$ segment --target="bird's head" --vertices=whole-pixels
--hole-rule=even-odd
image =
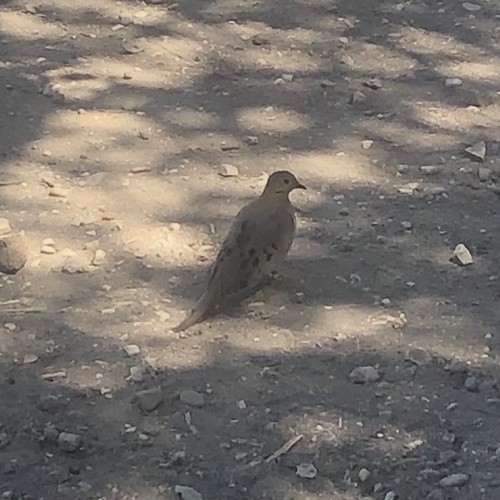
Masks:
[[[306,187],[300,183],[292,173],[288,171],[277,171],[269,176],[264,192],[270,194],[283,194],[288,195],[292,190],[297,189],[306,189]]]

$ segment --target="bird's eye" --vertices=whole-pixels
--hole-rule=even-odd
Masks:
[[[290,180],[289,182],[289,179],[284,179],[284,183],[287,184],[289,184]]]

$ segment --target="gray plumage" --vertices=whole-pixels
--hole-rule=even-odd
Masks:
[[[289,199],[290,192],[295,189],[306,189],[298,181],[293,174],[287,171],[277,171],[270,176],[263,192],[257,199],[245,206],[238,212],[222,245],[208,280],[206,289],[189,315],[173,330],[180,332],[202,321],[227,301],[237,301],[257,290],[286,257],[294,239],[296,224],[294,209]]]

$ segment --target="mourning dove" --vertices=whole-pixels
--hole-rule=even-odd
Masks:
[[[277,171],[270,176],[263,192],[257,199],[245,206],[238,212],[222,245],[209,277],[206,289],[186,319],[173,329],[177,332],[182,331],[202,321],[229,299],[233,301],[249,295],[258,289],[285,258],[292,244],[296,227],[294,209],[289,199],[290,192],[295,189],[306,189],[289,171]]]

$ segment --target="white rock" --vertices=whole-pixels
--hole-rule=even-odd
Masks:
[[[371,474],[369,470],[365,468],[363,468],[359,471],[358,476],[358,477],[361,482],[364,482],[368,480]]]
[[[194,489],[190,487],[180,485],[176,485],[175,488],[175,493],[179,496],[181,500],[203,500],[202,496],[199,492]]]
[[[106,257],[106,253],[105,251],[101,249],[97,249],[94,255],[92,260],[92,264],[95,266],[101,266],[105,261]]]
[[[445,80],[445,86],[449,88],[458,87],[456,86],[461,86],[463,82],[462,81],[460,78],[456,78],[450,77]]]
[[[411,222],[409,221],[404,221],[402,222],[401,223],[401,227],[405,230],[411,230],[412,228],[413,227]]]
[[[60,448],[64,451],[69,452],[74,452],[78,450],[81,446],[83,441],[81,436],[73,433],[61,432],[58,438],[58,444]]]
[[[437,166],[431,165],[424,165],[426,166],[421,166],[420,169],[421,172],[426,175],[431,175],[435,174],[439,172],[439,168]]]
[[[310,479],[314,479],[317,475],[318,472],[316,468],[313,464],[307,463],[302,463],[296,467],[296,474],[300,477]]]
[[[51,245],[42,245],[40,251],[43,254],[51,255],[56,253],[57,251],[55,247]]]
[[[356,368],[350,373],[349,377],[352,382],[358,384],[374,382],[378,381],[380,378],[380,373],[375,367],[371,366],[362,366]]]
[[[465,151],[471,156],[475,159],[480,159],[478,160],[484,161],[484,160],[486,156],[486,145],[485,141],[480,141],[465,149]]]
[[[87,271],[86,267],[86,263],[80,255],[74,254],[76,255],[68,255],[65,260],[62,267],[62,271],[66,273],[71,274],[83,273]]]
[[[460,243],[455,248],[453,254],[454,257],[456,257],[461,265],[464,266],[469,265],[473,263],[473,259],[470,251],[464,244]]]
[[[4,218],[0,218],[0,235],[4,235],[9,233],[11,231],[11,227],[8,219]]]
[[[386,307],[390,307],[391,305],[391,300],[389,298],[385,298],[381,300],[381,302],[382,306]]]
[[[205,403],[204,395],[203,394],[193,390],[186,390],[181,392],[179,397],[180,401],[194,407],[203,407]]]
[[[439,486],[444,487],[454,487],[458,486],[459,487],[465,485],[469,481],[470,477],[469,475],[462,473],[455,473],[457,474],[452,474],[443,478],[439,482]]]
[[[292,74],[285,73],[281,75],[281,78],[286,82],[292,82],[294,79],[294,75]]]
[[[239,175],[239,171],[237,167],[233,165],[229,164],[222,164],[220,170],[220,175],[223,177],[235,177]]]
[[[140,349],[137,345],[133,344],[129,344],[131,345],[124,346],[124,348],[123,348],[125,352],[128,356],[132,356],[136,355],[140,353]]]
[[[480,181],[484,182],[489,180],[491,177],[492,172],[490,168],[484,167],[480,167],[478,170],[478,174]]]
[[[363,140],[361,143],[363,149],[367,150],[370,149],[373,144],[373,141],[371,140]]]
[[[384,500],[395,500],[397,497],[396,493],[394,491],[391,491],[387,492],[384,498]]]
[[[468,2],[463,2],[462,5],[464,9],[470,12],[475,12],[480,10],[481,8],[481,6],[477,4]]]
[[[35,363],[39,359],[37,355],[33,354],[28,354],[24,356],[23,361],[24,364],[30,364]]]
[[[62,188],[58,187],[52,187],[49,192],[49,196],[53,197],[66,198],[68,195],[68,191]]]

